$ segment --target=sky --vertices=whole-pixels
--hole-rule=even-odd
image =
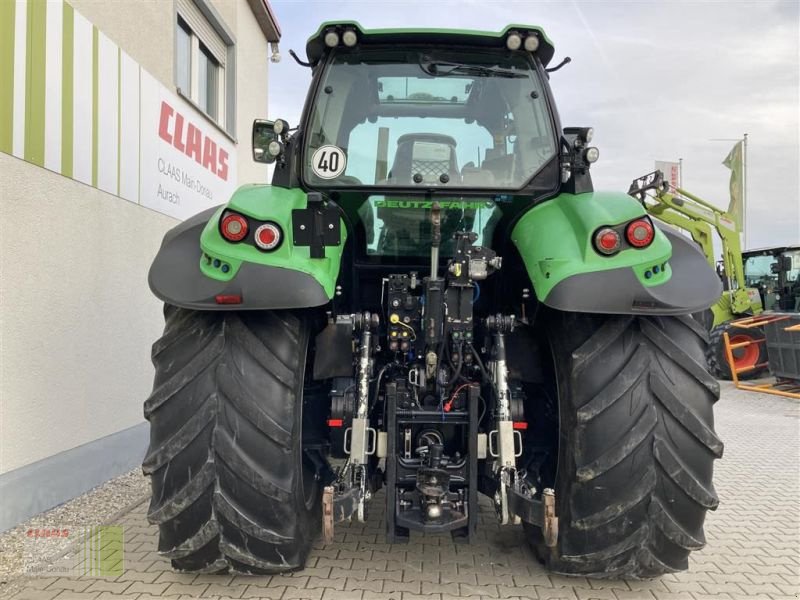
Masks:
[[[477,1],[325,1],[269,0],[282,30],[281,62],[270,65],[269,118],[284,118],[293,126],[298,123],[310,78],[310,70],[296,64],[287,52],[291,48],[305,59],[305,41],[326,20],[358,20],[364,28],[413,27],[500,30],[512,22],[541,26],[555,45],[554,65],[567,55],[573,61],[550,77],[563,126],[592,126],[596,132],[592,144],[600,149],[600,160],[591,168],[595,189],[627,191],[632,179],[654,170],[654,160],[684,161],[683,188],[722,208],[727,208],[730,171],[721,164],[735,142],[715,139],[737,139],[748,133],[747,244],[749,248],[800,242],[800,1],[708,1],[704,2],[650,1]]]

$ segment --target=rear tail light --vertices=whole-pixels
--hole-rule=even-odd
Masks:
[[[220,225],[220,230],[222,235],[227,241],[234,242],[238,242],[242,240],[247,236],[248,230],[248,224],[246,219],[242,215],[235,213],[229,212],[224,215]]]
[[[621,244],[621,236],[616,230],[606,227],[597,231],[594,238],[595,247],[598,252],[605,255],[612,255],[619,251]]]
[[[281,242],[282,234],[281,230],[276,224],[270,223],[265,223],[257,228],[255,231],[254,240],[256,244],[260,249],[269,251],[278,247]]]
[[[242,304],[242,296],[237,294],[220,294],[215,296],[216,303],[224,305],[229,304]]]
[[[654,228],[651,222],[646,219],[638,219],[628,224],[626,228],[626,237],[628,242],[633,246],[637,248],[643,248],[651,244],[655,235]]]

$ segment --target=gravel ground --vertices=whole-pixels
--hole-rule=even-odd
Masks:
[[[150,489],[148,480],[142,476],[139,468],[109,481],[64,504],[35,516],[16,527],[0,534],[0,599],[12,596],[21,582],[15,580],[29,570],[49,563],[67,553],[70,547],[81,541],[71,537],[52,539],[47,543],[47,554],[33,555],[26,533],[29,529],[70,528],[110,523],[149,497]]]

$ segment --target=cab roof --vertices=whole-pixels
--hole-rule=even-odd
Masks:
[[[785,246],[773,246],[750,249],[742,252],[742,256],[746,257],[760,255],[777,255],[789,251],[800,250],[800,245],[787,245]]]
[[[307,40],[306,53],[310,64],[316,64],[327,49],[324,42],[324,34],[332,29],[341,34],[346,29],[354,29],[358,37],[357,45],[436,44],[459,46],[490,47],[505,47],[505,40],[508,34],[513,31],[521,34],[534,33],[539,37],[540,42],[535,54],[539,59],[543,66],[547,66],[554,56],[554,46],[540,27],[529,25],[510,25],[498,32],[471,30],[408,28],[392,29],[365,29],[356,21],[330,21],[322,24],[317,31]]]

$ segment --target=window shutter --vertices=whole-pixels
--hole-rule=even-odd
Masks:
[[[178,13],[188,25],[192,31],[207,48],[222,67],[225,66],[227,51],[227,45],[208,21],[193,0],[177,0],[177,9]]]

